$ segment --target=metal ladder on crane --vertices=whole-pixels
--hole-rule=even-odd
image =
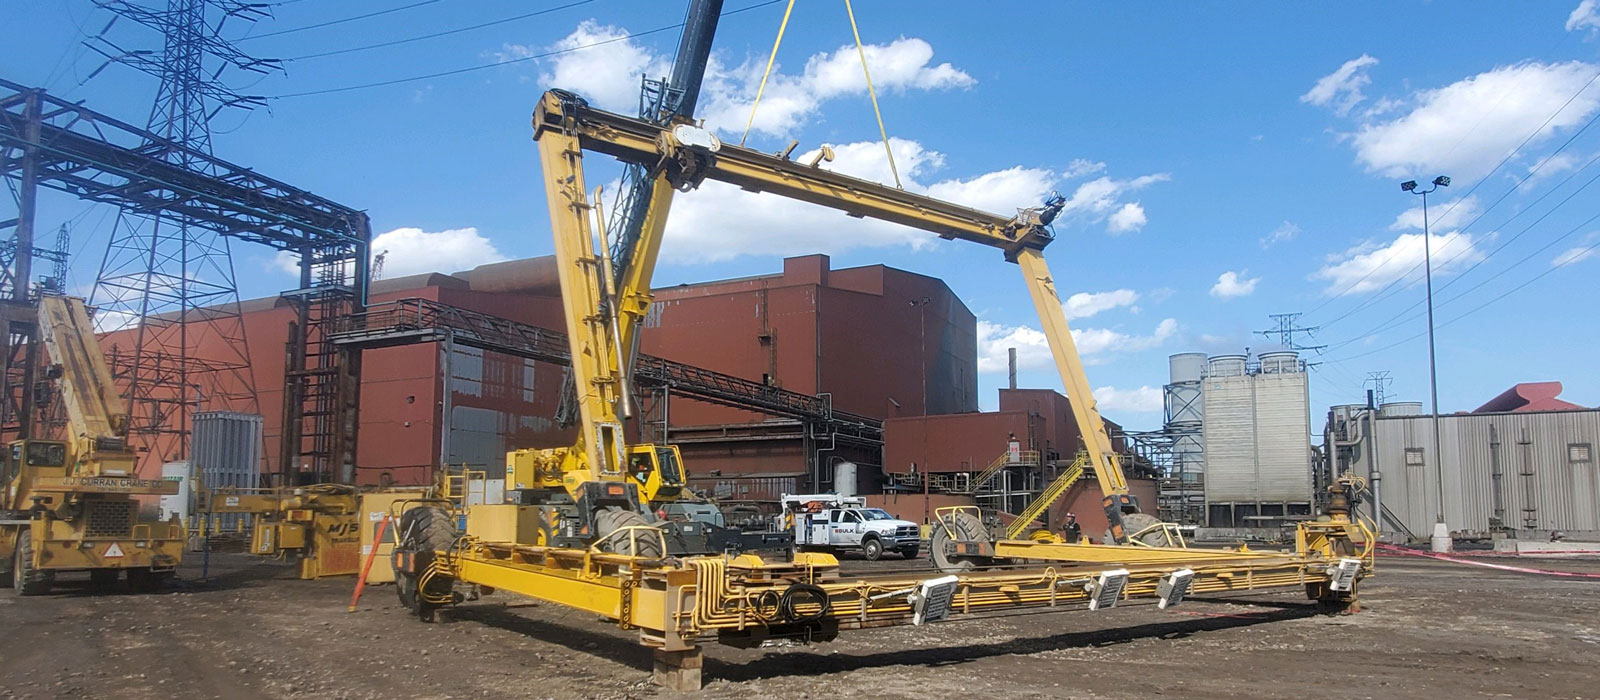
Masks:
[[[1024,533],[1034,520],[1040,516],[1074,484],[1086,474],[1089,459],[1087,453],[1080,453],[1074,461],[1032,502],[1008,525],[1006,537],[1010,539],[1017,539]]]

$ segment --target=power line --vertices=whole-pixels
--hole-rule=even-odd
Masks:
[[[303,60],[333,56],[392,46],[446,36],[526,19],[594,2],[596,0],[580,0],[555,7],[450,30],[362,46],[291,57],[284,60],[290,61]]]
[[[1557,266],[1553,266],[1528,280],[1447,321],[1437,324],[1439,328],[1445,327],[1513,294],[1561,268]],[[1390,344],[1373,350],[1343,358],[1349,360],[1382,352],[1419,338],[1426,334],[1426,330]],[[1526,257],[1518,263],[1524,262],[1597,219],[1600,219],[1600,214],[1596,214],[1577,227]],[[1600,248],[1600,240],[1577,251],[1579,257]],[[1475,287],[1443,303],[1460,299],[1478,287]]]
[[[274,100],[337,93],[406,83],[478,71],[548,57],[672,30],[684,26],[683,21],[674,24],[578,46],[484,64],[422,75],[363,84],[271,96],[265,99]],[[756,4],[724,12],[719,16],[724,17],[776,4],[784,0],[768,0]]]
[[[1458,228],[1457,233],[1465,232],[1480,221],[1512,194],[1533,178],[1545,165],[1549,164],[1552,158],[1562,152],[1600,119],[1600,112],[1597,112],[1593,117],[1575,132],[1564,142],[1560,146],[1545,157],[1521,179],[1469,222],[1465,225]],[[1373,305],[1399,291],[1398,284],[1422,267],[1423,262],[1418,262],[1408,270],[1391,281],[1373,295],[1335,318],[1323,323],[1323,327],[1329,326],[1349,316],[1362,309]],[[1502,226],[1509,223],[1536,206],[1551,194],[1563,187],[1581,172],[1600,159],[1598,154],[1595,158],[1576,170],[1563,181],[1547,191],[1527,207],[1520,210],[1503,222]],[[1471,250],[1470,246],[1459,251],[1443,262],[1439,267],[1445,267]],[[1484,261],[1480,260],[1461,274],[1465,275]],[[1368,276],[1384,266],[1380,265],[1368,272]],[[1465,200],[1471,194],[1470,190],[1468,194],[1457,200],[1458,203]],[[1497,248],[1496,252],[1506,246],[1510,241]],[[1390,255],[1391,260],[1399,251],[1395,251]],[[1547,216],[1555,210],[1553,209],[1544,215]],[[1445,287],[1449,286],[1454,280],[1450,283],[1446,283]],[[1522,233],[1526,233],[1526,227]],[[1600,77],[1599,72],[1596,77]],[[1562,206],[1558,204],[1556,208]],[[1443,215],[1439,218],[1443,220]]]
[[[439,2],[442,0],[422,0],[422,1],[398,7],[335,20],[328,21],[279,31],[265,33],[243,38],[236,41],[247,41],[305,31],[364,19],[406,10]],[[288,4],[287,1],[279,4]]]
[[[1600,174],[1596,174],[1553,207],[1470,266],[1454,279],[1440,287],[1440,291],[1446,289],[1520,238],[1591,185],[1600,180]],[[1598,215],[1587,220],[1538,249],[1528,256],[1496,273],[1463,292],[1442,303],[1441,306],[1462,297],[1525,262],[1544,250],[1579,231],[1600,216]],[[1423,302],[1414,302],[1365,333],[1335,344],[1335,347],[1341,347],[1394,326],[1397,319],[1414,309]],[[1536,200],[1535,205],[1551,193],[1557,191],[1558,186]],[[1412,315],[1400,321],[1402,323],[1419,317],[1419,313]],[[1464,253],[1451,257],[1452,261]],[[1600,160],[1598,155],[1595,160]]]
[[[1600,71],[1597,71],[1582,87],[1571,96],[1538,127],[1534,130],[1516,147],[1509,152],[1487,173],[1482,177],[1463,195],[1459,198],[1440,216],[1440,220],[1444,219],[1500,169],[1537,136],[1559,115],[1600,77]],[[1367,279],[1378,270],[1386,266],[1399,252],[1395,251],[1390,254],[1382,264],[1374,267],[1360,278],[1305,313],[1313,313],[1345,294]],[[1538,167],[1548,162],[1547,157]],[[1512,191],[1521,185],[1520,181]]]

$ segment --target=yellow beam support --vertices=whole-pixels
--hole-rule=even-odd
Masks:
[[[1041,252],[1032,248],[1021,250],[1016,257],[1058,369],[1077,425],[1082,433],[1089,460],[1105,495],[1127,493],[1127,484],[1103,420],[1098,410],[1081,360],[1072,337],[1056,287]]]

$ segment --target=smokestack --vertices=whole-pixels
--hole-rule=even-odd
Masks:
[[[1008,387],[1013,390],[1017,389],[1017,351],[1014,346],[1008,349]]]

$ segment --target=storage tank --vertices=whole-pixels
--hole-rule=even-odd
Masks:
[[[1297,351],[1276,351],[1259,354],[1260,371],[1264,373],[1297,372],[1301,370]]]
[[[1246,373],[1246,364],[1247,356],[1243,354],[1226,354],[1213,356],[1209,359],[1207,375],[1211,377],[1222,377],[1241,376]]]
[[[162,467],[161,477],[165,481],[176,481],[179,485],[178,494],[159,496],[159,518],[164,521],[175,515],[184,523],[188,523],[192,503],[190,462],[185,461],[166,462]]]
[[[1424,415],[1423,404],[1420,402],[1389,402],[1382,405],[1379,409],[1379,417],[1396,417]]]
[[[847,461],[841,461],[834,465],[834,475],[833,489],[834,493],[841,496],[857,496],[858,488],[857,475],[858,469],[855,463]]]
[[[1204,353],[1194,352],[1172,354],[1169,359],[1170,383],[1175,384],[1200,381],[1207,362],[1207,357]]]

